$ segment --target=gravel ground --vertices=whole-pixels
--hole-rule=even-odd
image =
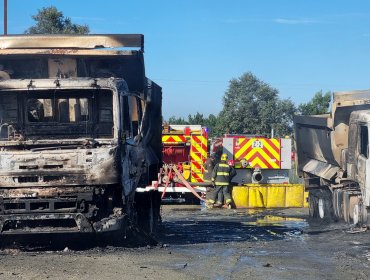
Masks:
[[[147,245],[133,248],[123,247],[94,247],[83,250],[74,250],[69,247],[59,250],[54,247],[39,249],[27,245],[27,250],[10,246],[0,252],[0,279],[177,279],[347,279],[370,279],[370,232],[352,233],[347,225],[339,223],[327,225],[306,221],[308,209],[291,209],[256,211],[239,209],[235,210],[219,209],[205,210],[198,206],[162,206],[163,225],[158,237],[160,243],[156,246]]]

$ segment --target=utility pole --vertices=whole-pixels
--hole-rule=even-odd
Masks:
[[[7,35],[7,0],[4,0],[4,35]]]

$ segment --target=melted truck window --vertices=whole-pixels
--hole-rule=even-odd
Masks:
[[[122,121],[124,134],[126,138],[130,138],[134,137],[138,135],[139,129],[140,124],[142,120],[143,110],[142,108],[143,104],[139,98],[134,96],[123,96],[125,97],[121,97],[121,108],[122,106],[121,121]]]
[[[360,126],[360,153],[367,158],[368,158],[369,154],[369,142],[368,127],[366,126]]]
[[[89,120],[89,98],[57,98],[53,99],[49,98],[27,98],[27,118],[29,122],[54,122],[67,123],[84,122]]]
[[[0,92],[0,141],[23,139],[72,139],[77,137],[98,138],[110,138],[114,136],[113,101],[113,94],[111,90],[99,89],[73,89],[57,90],[11,91]]]
[[[1,93],[0,98],[0,124],[4,124],[15,123],[18,121],[18,107],[17,96],[15,95],[6,94],[2,95]]]

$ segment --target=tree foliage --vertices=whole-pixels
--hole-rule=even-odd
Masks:
[[[61,11],[58,11],[56,7],[51,6],[49,7],[45,7],[39,10],[37,14],[32,16],[32,19],[36,21],[36,25],[32,26],[25,31],[26,34],[88,34],[90,31],[88,25],[82,25],[74,24],[69,17],[65,17]]]
[[[208,128],[210,133],[209,132],[210,137],[213,137],[219,134],[215,133],[217,132],[218,117],[212,114],[211,113],[208,117],[204,117],[204,115],[198,112],[197,113],[193,115],[189,114],[187,120],[183,118],[179,117],[171,116],[168,120],[167,124],[188,125],[200,125]]]
[[[327,113],[329,109],[331,98],[331,93],[330,91],[325,93],[324,95],[322,91],[318,91],[314,96],[309,102],[300,104],[298,107],[298,110],[299,114],[306,115],[317,115]]]
[[[323,94],[322,91],[317,92],[311,100],[307,103],[300,104],[297,109],[294,103],[289,99],[283,99],[279,98],[278,91],[256,77],[249,72],[236,79],[231,80],[223,98],[223,110],[217,115],[212,114],[207,117],[198,112],[194,115],[189,115],[188,119],[172,117],[168,120],[170,124],[197,124],[208,127],[210,132],[210,137],[220,136],[226,133],[239,134],[243,134],[264,135],[270,137],[273,128],[275,137],[283,137],[292,133],[292,123],[293,115],[297,113],[302,114],[322,114],[328,111],[331,99],[331,92]]]
[[[183,118],[174,116],[171,116],[167,122],[169,124],[184,125],[188,124],[190,123]]]
[[[221,112],[218,127],[220,129],[224,128],[225,132],[236,134],[243,134],[264,135],[269,136],[273,128],[276,135],[281,137],[291,133],[292,129],[291,126],[293,115],[295,111],[295,107],[292,101],[279,99],[278,95],[278,91],[262,81],[256,78],[252,73],[248,72],[241,76],[240,78],[231,80],[228,89],[223,98],[223,108]]]

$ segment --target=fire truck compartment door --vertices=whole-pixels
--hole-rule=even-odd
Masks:
[[[234,142],[234,138],[224,138],[223,141],[223,153],[227,154],[229,160],[234,158],[233,156]]]

